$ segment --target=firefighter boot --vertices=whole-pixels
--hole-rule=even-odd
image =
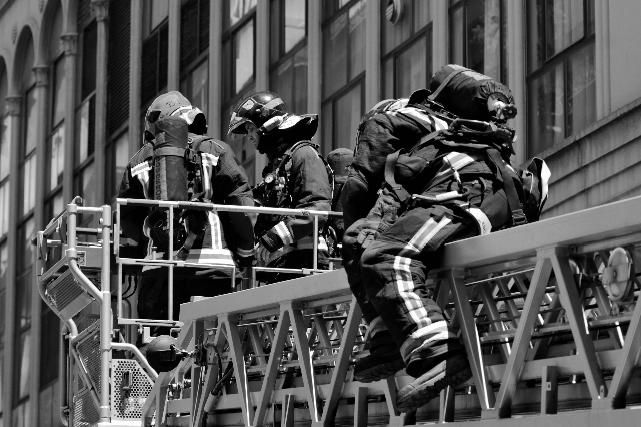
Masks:
[[[377,381],[389,377],[405,367],[400,352],[389,331],[385,330],[377,333],[366,342],[366,347],[369,346],[369,355],[356,360],[354,371],[354,380],[365,383]]]
[[[455,387],[465,382],[472,376],[465,350],[458,340],[446,340],[441,344],[431,345],[427,348],[419,348],[411,353],[406,366],[406,372],[416,379],[399,391],[397,397],[397,406],[400,411],[407,412],[415,409],[425,404],[433,398],[438,396],[441,390],[449,386]]]

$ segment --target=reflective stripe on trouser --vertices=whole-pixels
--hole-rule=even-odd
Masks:
[[[428,269],[434,261],[435,253],[445,242],[471,236],[477,234],[477,226],[469,219],[455,214],[451,209],[441,206],[432,206],[427,208],[417,207],[403,213],[393,225],[383,233],[366,248],[361,259],[361,267],[362,279],[369,301],[381,316],[401,349],[405,361],[413,349],[419,346],[425,347],[455,337],[455,333],[449,328],[442,311],[432,298],[431,292],[425,284]]]

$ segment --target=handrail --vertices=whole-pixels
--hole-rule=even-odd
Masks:
[[[172,270],[176,267],[195,267],[191,263],[174,259],[174,233],[173,233],[175,209],[186,209],[206,211],[232,212],[250,214],[268,214],[309,217],[313,217],[313,241],[312,268],[293,269],[289,268],[251,267],[250,287],[256,287],[256,271],[283,273],[312,274],[327,271],[318,269],[319,217],[328,216],[342,217],[342,212],[324,211],[309,209],[298,209],[217,204],[206,202],[174,201],[123,198],[116,198],[116,219],[114,227],[114,250],[118,267],[118,279],[119,283],[117,304],[118,320],[119,324],[126,324],[132,322],[144,323],[142,319],[127,319],[122,317],[122,301],[121,296],[122,265],[151,265],[159,267],[168,268],[168,318],[173,319],[173,293],[174,287]],[[165,208],[169,210],[169,244],[167,259],[120,258],[120,232],[121,206],[141,206]],[[207,266],[224,269],[229,267],[223,265],[202,263],[197,266]],[[236,270],[232,268],[232,281],[235,281]]]
[[[151,366],[140,350],[134,345],[129,343],[123,343],[116,342],[112,343],[112,349],[117,350],[128,351],[134,354],[136,358],[150,375],[155,382],[158,377],[158,373]]]

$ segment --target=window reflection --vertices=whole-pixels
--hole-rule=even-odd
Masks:
[[[22,206],[21,214],[25,215],[35,207],[36,189],[36,156],[34,154],[25,160],[22,166],[22,179],[23,185],[21,190]]]
[[[28,387],[29,381],[29,364],[31,352],[30,347],[29,330],[19,335],[16,351],[15,365],[16,369],[15,371],[17,387],[17,398],[20,399],[27,396],[29,391]],[[24,424],[19,423],[18,425],[28,425]]]
[[[561,142],[566,138],[584,129],[596,119],[596,102],[593,22],[594,18],[593,0],[572,0],[565,2],[553,0],[538,0],[528,3],[529,40],[528,38],[530,73],[528,77],[528,155],[534,155]]]
[[[396,93],[400,96],[407,96],[415,90],[425,87],[428,77],[427,56],[426,58],[427,47],[426,38],[422,37],[410,46],[397,57],[396,69],[400,71],[396,75],[396,82],[397,88]]]
[[[0,114],[0,180],[2,180],[9,175],[10,147],[10,132],[9,125],[10,121],[7,117]]]
[[[234,53],[235,75],[235,91],[238,92],[253,78],[254,66],[254,22],[251,21],[241,28],[234,36]]]
[[[484,74],[503,80],[501,65],[503,46],[506,42],[500,33],[504,19],[502,13],[504,0],[464,0],[453,4],[450,10],[450,54],[451,62],[458,63]]]
[[[425,87],[431,75],[431,17],[429,13],[429,3],[419,0],[413,0],[404,3],[404,8],[397,23],[393,24],[385,16],[387,2],[381,2],[381,17],[382,43],[384,55],[382,59],[383,83],[383,96],[387,98],[400,97],[406,97],[414,90]]]
[[[9,186],[8,182],[3,182],[5,183],[0,184],[0,238],[6,233],[8,232],[9,212]]]
[[[293,56],[286,60],[275,69],[272,73],[271,83],[270,87],[282,97],[287,103],[290,110],[299,113],[305,113],[307,108],[307,51],[304,46]]]
[[[192,71],[188,75],[181,83],[181,91],[191,102],[195,106],[206,112],[208,109],[208,60],[205,60]]]
[[[296,0],[285,0],[284,23],[284,54],[292,48],[305,37],[306,31],[305,25],[306,19],[305,15],[306,11],[305,9],[306,1]]]
[[[228,14],[226,14],[226,26],[232,26],[239,22],[243,18],[248,15],[253,11],[257,4],[257,0],[228,0],[227,4],[228,10]]]
[[[48,163],[50,170],[48,186],[48,190],[51,191],[61,184],[64,165],[65,127],[63,123],[55,130],[50,139],[49,154],[49,161]]]

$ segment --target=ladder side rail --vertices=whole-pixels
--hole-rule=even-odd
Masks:
[[[641,219],[629,213],[641,211],[641,196],[603,205],[523,225],[517,227],[493,232],[487,235],[468,238],[446,244],[441,265],[442,269],[458,267],[471,268],[535,255],[536,249],[556,245],[588,245],[597,241],[614,239],[641,231]]]

